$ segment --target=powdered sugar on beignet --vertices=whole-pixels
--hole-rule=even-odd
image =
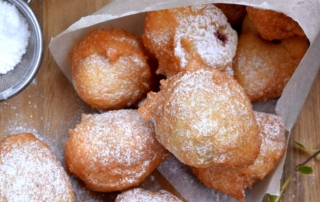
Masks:
[[[141,118],[137,110],[118,110],[105,112],[101,114],[83,115],[81,122],[73,129],[69,129],[70,137],[66,144],[66,162],[69,170],[85,182],[86,186],[92,190],[106,192],[120,190],[134,186],[143,181],[167,156],[167,152],[161,144],[155,139],[154,128],[152,122],[146,121]]]
[[[117,196],[115,202],[183,202],[179,198],[169,192],[165,190],[153,191],[147,190],[140,188],[135,188],[123,192]]]
[[[265,101],[280,96],[284,88],[294,72],[295,71],[308,48],[308,41],[306,37],[301,37],[297,36],[282,40],[281,42],[277,43],[270,42],[262,39],[253,31],[249,31],[241,34],[239,40],[237,51],[233,62],[233,66],[235,78],[245,91],[252,103],[256,102]]]
[[[132,106],[140,100],[150,90],[151,80],[151,71],[147,61],[147,57],[145,54],[145,50],[140,39],[134,35],[122,29],[102,29],[92,31],[81,41],[77,44],[71,54],[72,68],[72,81],[77,94],[89,105],[97,109],[107,110],[118,109]]]
[[[234,79],[219,71],[211,68],[206,68],[196,63],[191,63],[200,69],[189,67],[187,72],[178,74],[166,80],[161,82],[161,90],[157,93],[149,93],[146,101],[139,109],[140,114],[146,119],[151,119],[155,122],[156,135],[158,140],[183,163],[197,167],[207,167],[211,165],[247,166],[253,163],[259,152],[261,142],[258,136],[259,131],[254,116],[251,104],[241,88]]]
[[[235,54],[237,43],[237,36],[236,31],[232,29],[225,16],[222,11],[212,4],[202,4],[183,7],[148,12],[144,24],[144,31],[142,36],[143,42],[147,49],[158,59],[159,65],[156,73],[163,74],[167,77],[171,77],[179,72],[184,71],[189,61],[193,59],[197,59],[212,68],[222,70],[231,65],[232,59]]]
[[[183,12],[177,13],[177,27],[175,28],[174,45],[174,51],[175,61],[179,64],[181,69],[185,69],[190,60],[196,58],[202,61],[206,65],[220,70],[224,69],[231,64],[236,51],[237,43],[237,34],[235,30],[233,30],[222,11],[212,4],[205,5],[196,5],[191,7],[187,7]]]
[[[23,133],[24,134],[13,135],[9,136],[0,142],[0,201],[46,201],[69,202],[75,201],[75,197],[67,174],[61,164],[50,149],[49,146],[37,139],[33,134]]]
[[[260,152],[255,162],[246,168],[239,168],[213,166],[206,168],[199,168],[191,167],[192,171],[201,182],[213,189],[230,195],[240,202],[244,201],[245,193],[245,189],[250,188],[258,180],[262,179],[275,168],[276,165],[285,152],[286,146],[286,142],[285,131],[283,121],[280,116],[259,112],[255,112],[255,116],[260,129],[260,135],[262,142]]]

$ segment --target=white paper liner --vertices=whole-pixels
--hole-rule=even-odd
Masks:
[[[291,17],[299,23],[309,40],[311,45],[308,51],[285,88],[281,97],[279,100],[272,100],[268,102],[255,104],[254,109],[258,111],[262,111],[279,114],[284,120],[289,139],[291,130],[294,125],[307,96],[318,71],[320,62],[319,52],[320,46],[320,19],[318,14],[320,10],[320,1],[308,0],[244,0],[240,1],[230,0],[221,1],[207,0],[192,1],[174,0],[175,1],[163,0],[158,1],[150,0],[117,0],[110,3],[93,14],[82,18],[57,36],[51,39],[49,46],[51,52],[58,65],[69,80],[71,81],[71,62],[69,58],[69,54],[75,45],[89,33],[92,29],[107,28],[123,28],[139,36],[142,34],[143,28],[142,24],[145,16],[145,12],[149,11],[190,5],[194,4],[219,3],[229,3],[245,5],[249,5],[255,7],[269,9],[282,12]],[[186,166],[181,163],[175,158],[174,158],[163,163],[158,169],[167,180],[189,201],[235,201],[232,197],[219,193],[208,188],[195,179]],[[284,156],[278,164],[277,168],[263,180],[254,184],[253,189],[246,192],[246,197],[245,201],[261,201],[266,192],[275,195],[279,195],[280,184],[285,158]]]

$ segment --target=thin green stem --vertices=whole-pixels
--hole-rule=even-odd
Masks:
[[[311,160],[317,156],[319,153],[320,155],[320,150],[317,151],[308,158],[303,162],[299,164],[295,167],[295,171],[297,171],[297,170],[300,166],[304,166],[306,164]]]
[[[272,202],[278,202],[280,201],[284,191],[288,185],[291,181],[293,177],[296,173],[297,172],[299,167],[303,166],[309,162],[311,160],[316,157],[317,157],[318,154],[320,154],[320,150],[317,150],[316,152],[309,157],[303,162],[299,164],[295,167],[295,172],[290,175],[281,187],[280,191],[279,196],[277,196],[275,200]]]
[[[292,173],[287,179],[281,187],[279,195],[274,202],[279,202],[284,191],[292,179],[295,173]]]

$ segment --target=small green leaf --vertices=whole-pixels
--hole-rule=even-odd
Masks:
[[[319,149],[313,149],[305,147],[304,145],[296,141],[295,140],[295,144],[302,148],[304,151],[310,154],[312,154],[319,151]],[[320,160],[320,155],[319,153],[316,157],[316,160]]]
[[[277,196],[269,194],[268,193],[268,197],[271,202],[275,202],[277,198]]]
[[[311,174],[313,171],[311,167],[307,166],[299,166],[297,169],[297,171],[302,173],[305,174]]]
[[[296,144],[301,147],[301,148],[306,149],[304,145],[296,141],[295,140],[295,144]]]

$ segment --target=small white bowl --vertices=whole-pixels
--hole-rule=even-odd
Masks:
[[[31,82],[34,78],[37,73],[40,66],[41,61],[43,52],[43,38],[41,29],[37,19],[33,12],[27,3],[22,0],[4,0],[12,4],[18,9],[22,16],[26,19],[30,33],[27,50],[25,54],[23,55],[21,60],[14,69],[9,72],[5,74],[0,74],[0,101],[8,99],[16,95],[25,89]]]

